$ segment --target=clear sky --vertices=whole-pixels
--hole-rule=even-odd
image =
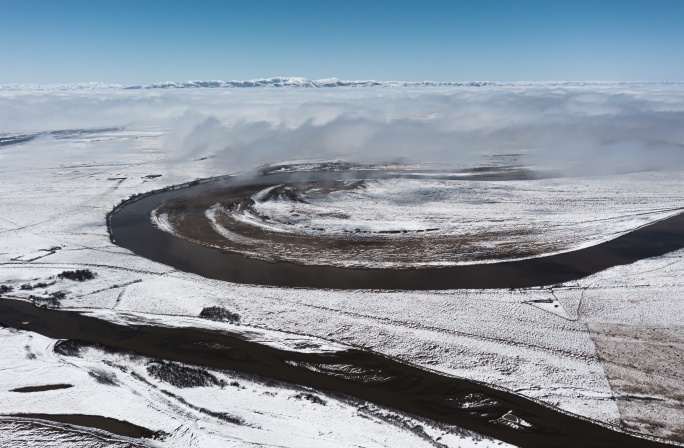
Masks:
[[[641,0],[449,1],[319,0],[185,1],[119,0],[0,0],[0,83],[52,83],[98,81],[140,85],[164,80],[227,80],[277,76],[301,76],[313,79],[332,77],[348,79],[464,81],[471,80],[509,81],[522,80],[655,80],[684,81],[684,0]]]

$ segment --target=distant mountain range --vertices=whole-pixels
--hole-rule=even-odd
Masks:
[[[609,82],[599,81],[543,81],[509,82],[473,81],[464,82],[406,81],[348,80],[342,80],[335,78],[312,80],[300,77],[275,77],[238,81],[226,81],[216,80],[208,81],[162,82],[146,85],[127,85],[95,82],[59,84],[8,84],[0,85],[0,91],[59,91],[82,90],[127,90],[160,89],[215,88],[248,88],[263,87],[324,88],[347,87],[353,88],[370,87],[516,87],[551,86],[599,86],[659,84],[678,85],[683,84],[678,82],[652,82],[630,81]]]

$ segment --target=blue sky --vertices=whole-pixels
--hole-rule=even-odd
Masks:
[[[0,83],[51,83],[97,81],[138,85],[167,80],[246,79],[275,76],[301,76],[311,78],[460,81],[475,80],[509,81],[522,80],[655,80],[684,81],[684,0],[618,1],[601,0],[531,1],[304,1],[144,1],[0,0]]]

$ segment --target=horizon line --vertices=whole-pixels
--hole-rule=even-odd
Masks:
[[[0,84],[0,91],[41,90],[89,90],[108,89],[131,90],[156,89],[201,88],[238,88],[283,87],[324,88],[345,87],[464,87],[558,85],[600,85],[623,84],[683,84],[684,81],[675,81],[613,80],[609,81],[593,80],[549,80],[529,81],[525,80],[509,81],[474,80],[464,81],[436,81],[428,80],[418,81],[384,80],[369,79],[365,80],[345,80],[334,77],[329,78],[313,79],[302,77],[277,76],[265,78],[255,78],[247,80],[198,80],[176,81],[161,81],[148,84],[127,84],[95,81],[60,83],[8,83]]]

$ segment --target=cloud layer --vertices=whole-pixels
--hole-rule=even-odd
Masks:
[[[477,163],[483,156],[506,153],[520,153],[527,163],[560,170],[573,175],[684,168],[684,86],[666,84],[634,85],[617,84],[596,86],[464,87],[293,89],[284,88],[224,89],[193,89],[170,91],[4,92],[0,94],[0,133],[11,134],[56,130],[122,126],[133,129],[154,127],[165,130],[164,146],[178,158],[212,156],[229,171],[284,160],[320,158],[342,158],[353,161],[374,162],[402,159],[409,161],[464,164]]]

